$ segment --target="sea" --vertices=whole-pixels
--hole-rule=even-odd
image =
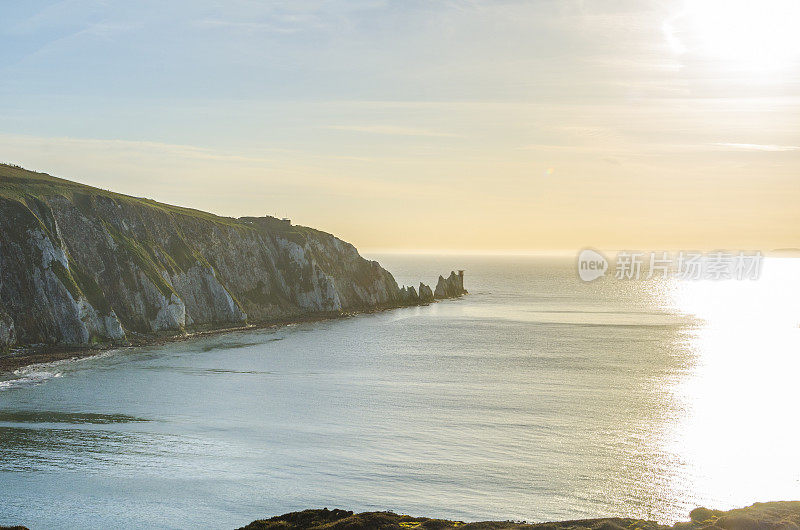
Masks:
[[[379,260],[402,284],[435,283],[437,275],[464,268],[467,296],[422,307],[404,308],[331,320],[207,336],[158,346],[111,350],[89,358],[31,366],[0,377],[0,524],[23,524],[33,528],[237,528],[252,521],[292,511],[325,507],[364,511],[381,510],[466,521],[487,520],[543,521],[611,516],[644,518],[666,523],[684,520],[695,506],[730,509],[758,501],[800,499],[800,259],[765,258],[759,280],[695,280],[655,275],[649,279],[580,281],[574,255],[481,255],[378,254],[367,257]]]

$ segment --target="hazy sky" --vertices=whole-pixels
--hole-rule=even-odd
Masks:
[[[113,190],[233,216],[275,214],[337,234],[364,249],[569,249],[582,247],[651,249],[686,248],[767,249],[800,245],[800,2],[795,0],[529,1],[302,0],[66,1],[0,0],[0,160]]]

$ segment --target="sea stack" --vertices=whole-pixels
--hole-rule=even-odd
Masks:
[[[448,278],[441,277],[440,275],[434,293],[434,298],[438,299],[455,298],[463,295],[467,293],[463,286],[464,270],[459,270],[457,275],[455,271],[452,270]]]

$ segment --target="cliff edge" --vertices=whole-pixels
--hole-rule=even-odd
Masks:
[[[316,315],[331,315],[425,303],[434,299],[426,285],[423,298],[412,288],[399,288],[393,276],[374,261],[363,259],[354,246],[327,233],[271,217],[230,218],[119,194],[0,163],[0,348],[16,345],[82,346],[101,343],[126,343],[131,337],[185,333],[191,330],[215,329],[281,321]],[[441,293],[437,285],[436,298],[446,298],[456,292],[456,286]]]

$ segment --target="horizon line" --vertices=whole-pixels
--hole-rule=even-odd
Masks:
[[[710,249],[694,248],[674,249],[664,248],[652,249],[636,248],[606,249],[591,247],[582,247],[573,249],[409,249],[387,248],[372,248],[358,249],[360,254],[394,255],[470,256],[576,256],[581,250],[590,249],[609,254],[615,254],[621,252],[665,252],[669,253],[686,252],[699,252],[703,253],[724,252],[760,252],[765,256],[788,257],[800,257],[800,248],[779,248],[773,249],[741,248],[716,248]]]

